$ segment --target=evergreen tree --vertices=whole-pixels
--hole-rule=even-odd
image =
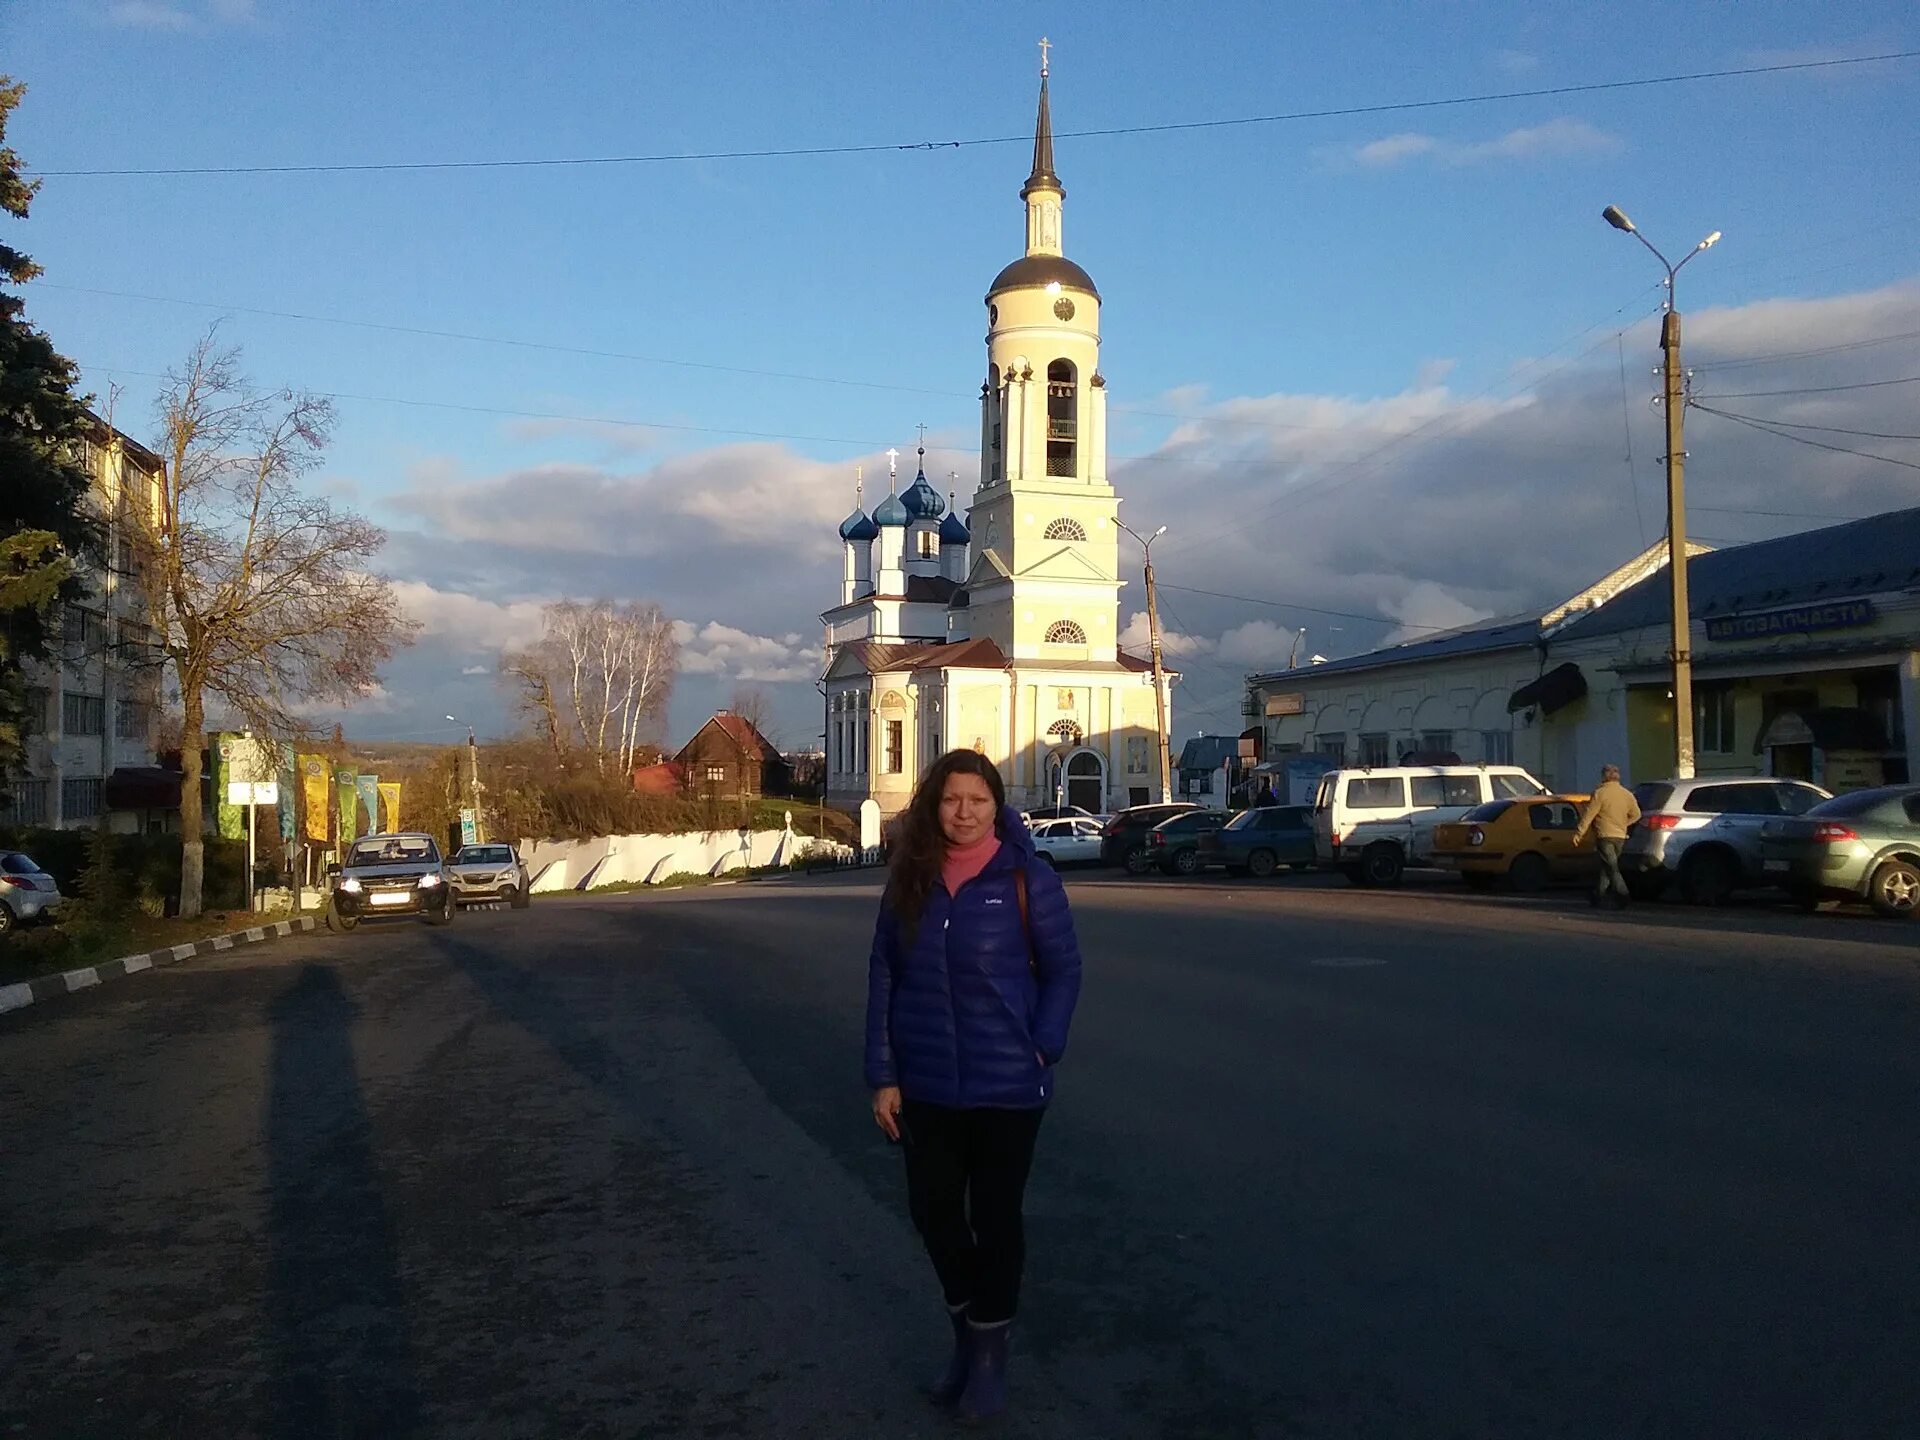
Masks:
[[[0,795],[23,759],[25,714],[21,662],[48,659],[54,646],[53,600],[78,600],[84,593],[83,566],[101,560],[101,530],[88,504],[89,473],[81,461],[81,444],[96,427],[76,389],[77,371],[24,316],[25,302],[8,287],[22,287],[41,272],[28,256],[0,240]],[[39,182],[22,179],[20,156],[5,144],[6,123],[26,87],[0,75],[0,211],[24,220]]]

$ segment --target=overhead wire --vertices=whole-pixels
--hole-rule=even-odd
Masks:
[[[1851,455],[1905,468],[1920,471],[1920,463],[1882,455],[1820,441],[1777,428],[1771,423],[1756,417],[1744,416],[1695,402],[1692,408],[1790,441],[1831,452]]]
[[[827,156],[944,150],[1031,143],[1031,133],[938,140],[901,141],[592,156],[561,156],[489,159],[47,169],[27,173],[48,179],[497,170],[660,164],[731,160],[814,158]],[[1809,60],[1417,100],[1369,103],[1258,115],[1115,126],[1056,132],[1056,139],[1103,138],[1213,130],[1418,111],[1688,84],[1714,80],[1832,69],[1916,58],[1920,49]]]
[[[1920,383],[1920,376],[1907,377],[1818,387],[1789,388],[1749,392],[1725,392],[1700,396],[1697,400],[1718,400],[1823,394]]]

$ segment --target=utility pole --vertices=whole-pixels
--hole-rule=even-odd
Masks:
[[[1677,307],[1676,276],[1686,263],[1718,242],[1722,233],[1716,230],[1704,238],[1677,265],[1669,263],[1617,206],[1609,205],[1602,216],[1614,228],[1636,236],[1666,270],[1667,302],[1661,333],[1666,441],[1667,524],[1671,617],[1671,683],[1674,712],[1675,777],[1693,779],[1695,771],[1695,747],[1688,565],[1684,492],[1684,443],[1685,375],[1681,361],[1681,320]]]
[[[1144,578],[1150,636],[1150,659],[1155,705],[1157,743],[1160,777],[1160,803],[1170,803],[1172,798],[1170,754],[1166,701],[1165,675],[1160,625],[1158,619],[1154,570],[1151,558],[1151,543],[1167,531],[1163,524],[1151,536],[1143,537],[1116,519],[1116,525],[1142,545],[1144,560]]]
[[[480,799],[481,789],[478,770],[477,740],[472,724],[467,722],[469,767],[469,803],[474,816],[474,835],[476,843],[485,843],[484,820]],[[456,724],[461,723],[452,715],[446,715],[446,719]]]

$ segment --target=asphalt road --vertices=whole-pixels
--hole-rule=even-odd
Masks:
[[[1592,913],[1576,900],[1501,901],[1436,888],[1384,894],[1284,879],[1264,885],[1075,882],[1087,986],[1030,1189],[1030,1267],[1009,1436],[1876,1437],[1920,1434],[1920,927],[1764,910]],[[858,1078],[864,958],[878,886],[846,878],[592,901],[240,950],[0,1018],[0,1435],[918,1436],[946,1431],[912,1389],[941,1356],[945,1314],[905,1214],[898,1159],[873,1129]]]

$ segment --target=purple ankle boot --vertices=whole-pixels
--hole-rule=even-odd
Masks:
[[[965,1317],[965,1306],[949,1307],[954,1339],[954,1348],[945,1374],[928,1389],[928,1394],[935,1404],[950,1409],[958,1403],[965,1388],[968,1376],[971,1351],[971,1332]]]
[[[984,1327],[970,1324],[971,1348],[966,1382],[958,1404],[957,1417],[962,1423],[974,1424],[990,1420],[1004,1411],[1007,1403],[1007,1371],[1012,1321]]]

